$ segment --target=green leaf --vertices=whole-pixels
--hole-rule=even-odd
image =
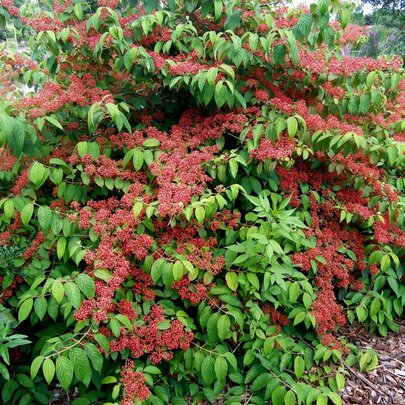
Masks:
[[[312,298],[310,294],[306,292],[303,295],[303,301],[305,308],[306,309],[308,310],[312,305]]]
[[[118,320],[114,318],[113,318],[109,320],[111,321],[110,322],[109,326],[111,330],[116,337],[119,337],[121,333],[121,328],[120,324]]]
[[[40,225],[45,231],[49,229],[51,222],[52,214],[51,209],[47,206],[40,206],[37,213],[38,221]]]
[[[399,290],[400,292],[400,287],[397,280],[393,277],[392,276],[388,276],[387,279],[389,285],[394,292],[397,296],[400,296]]]
[[[288,390],[284,398],[284,405],[295,405],[296,403],[296,396],[293,390]]]
[[[144,140],[143,146],[150,148],[159,146],[160,145],[160,141],[157,139],[151,138]]]
[[[233,272],[227,272],[225,276],[226,282],[228,286],[232,291],[236,291],[238,287],[239,283],[237,274]]]
[[[76,284],[72,282],[69,282],[64,285],[64,287],[67,297],[68,302],[76,309],[80,308],[81,304],[81,296],[79,288]]]
[[[198,206],[195,210],[195,216],[197,220],[199,223],[203,223],[205,216],[205,210],[203,206]]]
[[[252,273],[248,273],[247,276],[247,278],[250,284],[257,290],[261,289],[260,288],[260,283],[258,278],[256,274]]]
[[[142,152],[140,149],[136,148],[137,149],[134,149],[132,158],[133,160],[133,164],[136,171],[138,171],[142,168],[144,161],[144,157]]]
[[[214,0],[214,20],[217,21],[221,18],[223,10],[223,5],[222,0]]]
[[[390,267],[391,261],[390,256],[387,254],[386,254],[382,257],[380,267],[382,272],[384,272]]]
[[[125,54],[124,59],[124,64],[127,69],[127,70],[131,70],[131,68],[133,64],[138,53],[136,49],[137,48],[132,48]]]
[[[332,400],[333,404],[338,405],[342,405],[342,400],[340,396],[336,393],[335,392],[331,392],[329,393],[328,394],[328,398]]]
[[[31,378],[24,374],[17,374],[16,377],[17,382],[22,386],[26,388],[32,389],[35,388],[35,385]],[[21,401],[20,402],[21,404]]]
[[[37,186],[42,183],[45,173],[45,168],[43,164],[39,162],[35,162],[30,168],[28,172],[28,177],[31,182]]]
[[[112,103],[106,103],[106,107],[108,111],[110,116],[113,120],[115,122],[116,122],[120,119],[121,115],[121,113],[117,105],[116,105]]]
[[[90,359],[91,363],[93,367],[96,371],[101,372],[103,365],[103,357],[102,355],[95,345],[89,342],[88,341],[85,345],[85,350],[89,359]]]
[[[105,352],[109,352],[110,350],[110,346],[109,341],[104,335],[100,333],[97,333],[93,335],[95,340]]]
[[[211,67],[208,71],[206,75],[207,81],[207,82],[210,86],[214,86],[216,78],[218,74],[218,68],[214,67]]]
[[[9,403],[9,402],[12,397],[14,392],[19,386],[19,384],[13,379],[14,380],[9,380],[4,383],[2,390],[2,399],[4,404]]]
[[[95,294],[95,285],[93,279],[86,274],[82,273],[77,276],[75,281],[78,286],[87,298],[93,298]]]
[[[277,386],[273,391],[271,397],[272,401],[272,405],[284,405],[284,398],[286,394],[286,389],[282,386]]]
[[[157,0],[146,0],[143,2],[144,8],[145,10],[147,15],[151,14],[153,10],[155,10],[157,6]]]
[[[370,88],[374,82],[374,81],[376,77],[377,73],[376,71],[372,71],[367,75],[366,82],[367,87]]]
[[[234,354],[230,352],[226,352],[224,355],[226,359],[234,370],[236,371],[238,368],[236,356]]]
[[[110,384],[115,383],[117,382],[117,378],[112,376],[108,376],[104,378],[103,378],[101,382],[101,384]]]
[[[289,299],[291,303],[296,302],[297,299],[301,292],[300,284],[299,282],[295,282],[291,284],[289,288]]]
[[[163,268],[165,267],[166,262],[164,258],[159,258],[152,264],[151,271],[151,277],[153,282],[156,283],[161,277],[163,272]]]
[[[214,93],[215,89],[214,88],[209,86],[205,86],[203,92],[203,100],[205,105],[207,106],[210,102]],[[241,103],[242,105],[242,100]]]
[[[403,311],[403,307],[399,298],[395,298],[393,302],[393,306],[398,316],[401,316]]]
[[[78,20],[82,20],[83,16],[83,11],[81,3],[76,3],[74,7],[74,12]]]
[[[378,364],[378,358],[376,354],[372,354],[371,357],[371,359],[367,366],[366,366],[364,370],[367,372],[372,371]],[[383,337],[387,335],[386,327],[387,326],[383,324],[378,326],[381,327],[385,327],[385,333],[381,333],[380,329],[379,331]]]
[[[47,300],[42,296],[37,297],[34,304],[34,310],[39,319],[42,320],[46,313],[47,309]]]
[[[106,179],[104,180],[104,184],[109,190],[113,190],[114,188],[114,180],[112,179]]]
[[[206,356],[202,363],[201,369],[201,373],[202,377],[206,384],[211,385],[216,381],[215,365],[215,361],[213,357],[211,356]]]
[[[157,367],[153,366],[148,366],[144,368],[144,372],[149,373],[147,374],[157,375],[161,374],[161,370]]]
[[[277,44],[273,49],[273,60],[276,65],[282,65],[284,61],[286,54],[287,50],[285,45],[283,44]]]
[[[83,259],[86,255],[87,251],[84,249],[82,249],[75,253],[74,257],[74,261],[77,267],[79,264]]]
[[[268,355],[274,347],[274,338],[268,338],[264,341],[263,348],[263,353],[266,355]]]
[[[133,207],[133,214],[135,219],[138,218],[139,215],[143,208],[143,202],[141,201],[136,201]]]
[[[221,341],[226,339],[227,336],[230,330],[231,323],[230,320],[229,316],[225,314],[220,316],[217,323],[217,329],[218,337],[219,337]]]
[[[93,273],[95,277],[104,281],[107,283],[113,276],[112,273],[105,269],[95,269]]]
[[[30,314],[33,307],[33,298],[29,297],[31,298],[26,299],[21,305],[18,312],[18,319],[19,323],[23,322]]]
[[[342,8],[341,11],[341,22],[342,28],[344,28],[349,24],[351,17],[351,12],[350,10],[346,8]]]
[[[13,118],[5,114],[1,113],[0,114],[0,146],[1,146],[12,136],[13,130]]]
[[[55,373],[55,365],[52,359],[50,358],[46,358],[43,363],[43,367],[42,368],[45,379],[48,385],[51,383],[54,377]]]
[[[369,351],[365,351],[367,352],[361,354],[359,358],[359,365],[360,371],[364,372],[367,365],[368,365],[372,357]]]
[[[76,146],[79,156],[82,157],[86,154],[87,154],[88,150],[88,143],[86,142],[79,142]]]
[[[58,239],[57,243],[57,247],[56,252],[57,250],[57,256],[59,260],[62,258],[66,250],[67,241],[65,237],[62,237]]]
[[[6,200],[3,206],[5,216],[8,218],[12,218],[14,215],[14,211],[15,207],[14,206],[13,200],[9,199],[10,200]]]
[[[325,14],[328,11],[330,3],[330,0],[319,0],[318,4],[318,8],[321,15]]]
[[[370,316],[376,315],[379,311],[381,306],[381,302],[379,298],[374,298],[371,304],[370,311]]]
[[[23,125],[18,120],[13,118],[12,121],[12,130],[9,134],[8,139],[8,143],[12,151],[13,155],[18,156],[23,152],[24,143],[25,139],[25,131]],[[1,117],[0,120],[1,122]]]
[[[237,163],[236,159],[231,159],[229,162],[229,169],[231,174],[233,178],[236,178],[238,171],[238,161]]]
[[[298,50],[296,44],[290,44],[290,52],[289,54],[290,58],[294,65],[299,65],[300,61]]]
[[[174,281],[178,281],[182,278],[184,270],[183,264],[179,261],[176,261],[173,266],[173,277]]]
[[[33,361],[31,364],[30,371],[31,379],[34,379],[38,373],[39,370],[44,360],[44,356],[37,356]]]
[[[45,120],[47,120],[49,122],[54,126],[63,131],[63,127],[62,126],[59,122],[58,120],[51,116],[47,116],[46,118],[45,116]]]
[[[94,158],[92,159],[97,159],[100,155],[100,145],[96,142],[92,142],[88,143],[88,154],[89,154]]]
[[[28,225],[32,217],[34,210],[34,205],[31,203],[27,203],[29,204],[25,205],[21,212],[21,220],[24,225]]]
[[[8,380],[10,379],[10,375],[8,370],[4,364],[0,362],[0,374],[3,378],[4,380]]]
[[[52,295],[59,304],[61,303],[64,297],[64,288],[62,283],[58,280],[54,280],[52,283],[52,287],[51,289]]]
[[[223,85],[223,81],[221,81],[216,84],[214,98],[216,104],[218,108],[220,108],[224,105],[226,101],[230,99],[230,94],[227,89],[227,87]]]
[[[298,123],[295,117],[289,117],[287,120],[287,130],[290,138],[293,138],[295,135],[297,131],[298,127]]]
[[[278,136],[280,136],[281,132],[286,128],[286,120],[282,118],[279,118],[276,120],[275,127],[277,135]]]
[[[129,330],[131,331],[133,330],[133,326],[131,322],[128,318],[128,317],[122,314],[117,314],[116,317],[117,320]]]
[[[291,353],[287,352],[284,352],[281,357],[279,366],[281,371],[283,371],[288,368],[288,369],[291,367],[292,363],[292,357]]]
[[[224,357],[220,356],[216,356],[218,357],[215,360],[215,366],[214,364],[215,373],[217,380],[220,381],[225,382],[228,370],[228,364]]]
[[[65,391],[68,391],[69,388],[73,379],[73,365],[71,361],[66,357],[62,356],[59,356],[56,361],[56,375],[60,383],[60,384]]]
[[[269,382],[270,382],[272,378],[271,374],[267,373],[262,373],[255,379],[251,387],[252,392],[260,391],[261,390],[266,387]]]
[[[87,386],[89,385],[91,379],[91,375],[92,375],[89,361],[87,355],[85,351],[79,348],[75,347],[76,348],[71,349],[69,353],[69,357],[73,365],[74,374],[76,378]]]
[[[327,405],[328,403],[328,398],[326,394],[320,394],[322,395],[318,396],[316,403],[316,405]]]
[[[392,74],[391,81],[391,87],[394,92],[396,90],[398,86],[401,81],[401,75],[398,73],[396,72]]]
[[[345,385],[345,378],[342,374],[338,373],[336,375],[336,381],[337,387],[339,391],[343,390],[343,389]]]
[[[301,33],[304,38],[307,38],[311,30],[312,22],[312,15],[310,14],[302,14],[297,24],[297,26]]]
[[[300,323],[305,319],[306,315],[307,314],[303,311],[299,312],[298,312],[295,317],[294,320],[293,324],[294,326]]]
[[[294,372],[297,378],[299,379],[303,376],[305,369],[305,363],[304,359],[300,356],[296,356],[294,362]]]
[[[355,310],[357,317],[360,322],[364,322],[367,319],[368,313],[367,309],[363,306],[357,306]]]
[[[371,102],[371,99],[370,94],[366,93],[367,94],[362,94],[360,97],[359,112],[363,114],[365,114],[369,111]]]

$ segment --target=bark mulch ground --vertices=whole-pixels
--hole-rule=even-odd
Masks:
[[[397,333],[391,333],[385,338],[377,335],[368,333],[365,329],[357,325],[351,325],[339,330],[350,342],[354,344],[360,349],[372,349],[377,352],[379,360],[378,366],[373,370],[367,373],[360,373],[353,368],[347,371],[350,373],[346,376],[347,385],[341,394],[345,405],[405,405],[405,322],[402,323]]]

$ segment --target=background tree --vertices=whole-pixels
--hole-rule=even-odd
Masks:
[[[351,51],[359,55],[376,58],[384,54],[399,55],[405,60],[405,14],[404,10],[398,7],[389,6],[380,4],[379,7],[375,7],[370,14],[365,15],[361,6],[357,7],[354,12],[354,22],[362,26],[367,26],[365,33],[367,40],[356,46],[351,46]]]
[[[366,0],[362,2],[370,4],[374,7],[377,8],[383,8],[387,10],[396,10],[400,12],[404,10],[405,8],[405,0]]]

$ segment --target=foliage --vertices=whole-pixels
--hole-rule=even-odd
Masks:
[[[32,12],[36,8],[37,4],[34,4],[30,1],[16,0],[12,3],[5,1],[0,3],[3,7],[0,6],[0,40],[6,40],[11,38],[21,41],[31,33],[31,30],[27,27],[21,24],[19,17],[18,19],[19,10],[23,10],[28,8]]]
[[[386,10],[390,10],[394,9],[399,10],[403,10],[405,7],[405,1],[403,0],[367,0],[366,2],[370,4],[375,7],[380,7]]]
[[[2,402],[16,404],[48,403],[57,384],[73,396],[72,404],[115,403],[187,404],[223,399],[225,403],[280,404],[342,403],[338,394],[345,384],[345,363],[367,373],[378,360],[373,352],[359,353],[339,337],[338,327],[347,321],[358,321],[384,335],[397,329],[395,318],[402,316],[405,299],[404,270],[404,82],[401,58],[355,58],[341,54],[342,45],[358,41],[362,34],[349,25],[352,5],[326,0],[307,8],[292,9],[254,1],[191,0],[151,1],[100,0],[95,11],[88,2],[64,1],[42,14],[19,16],[9,0],[2,0],[1,5],[33,30],[31,57],[1,52],[0,157],[0,222],[2,306],[14,320],[1,339],[7,343],[26,335],[31,343],[15,350],[8,375],[2,372]],[[23,95],[18,84],[37,87],[37,93]]]
[[[386,8],[373,9],[372,14],[364,15],[361,6],[354,11],[354,22],[364,27],[364,34],[367,40],[360,42],[359,46],[345,46],[344,52],[351,52],[359,56],[363,56],[376,58],[382,55],[400,55],[404,61],[405,55],[405,35],[404,33],[405,15],[402,10]]]
[[[12,315],[10,310],[5,308],[4,306],[0,305],[0,374],[4,380],[10,380],[10,375],[7,366],[10,366],[10,349],[13,349],[19,346],[25,345],[31,343],[28,339],[26,335],[18,334],[11,334],[12,328],[16,327],[18,323],[16,319]]]

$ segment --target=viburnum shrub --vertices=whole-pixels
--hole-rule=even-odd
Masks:
[[[341,49],[345,44],[364,40],[364,28],[349,25],[352,5],[333,0],[295,9],[263,1],[214,0],[122,1],[114,0],[45,2],[41,10],[31,15],[8,0],[0,1],[3,19],[17,19],[31,30],[30,53],[1,52],[0,186],[1,340],[0,380],[3,404],[45,404],[63,389],[73,405],[122,403],[181,404],[221,401],[227,404],[341,404],[339,393],[345,385],[345,363],[367,371],[377,364],[372,351],[359,354],[339,336],[339,326],[356,320],[384,335],[397,329],[395,318],[402,316],[405,299],[404,272],[405,227],[404,222],[405,84],[401,58],[368,59],[345,56]]]

